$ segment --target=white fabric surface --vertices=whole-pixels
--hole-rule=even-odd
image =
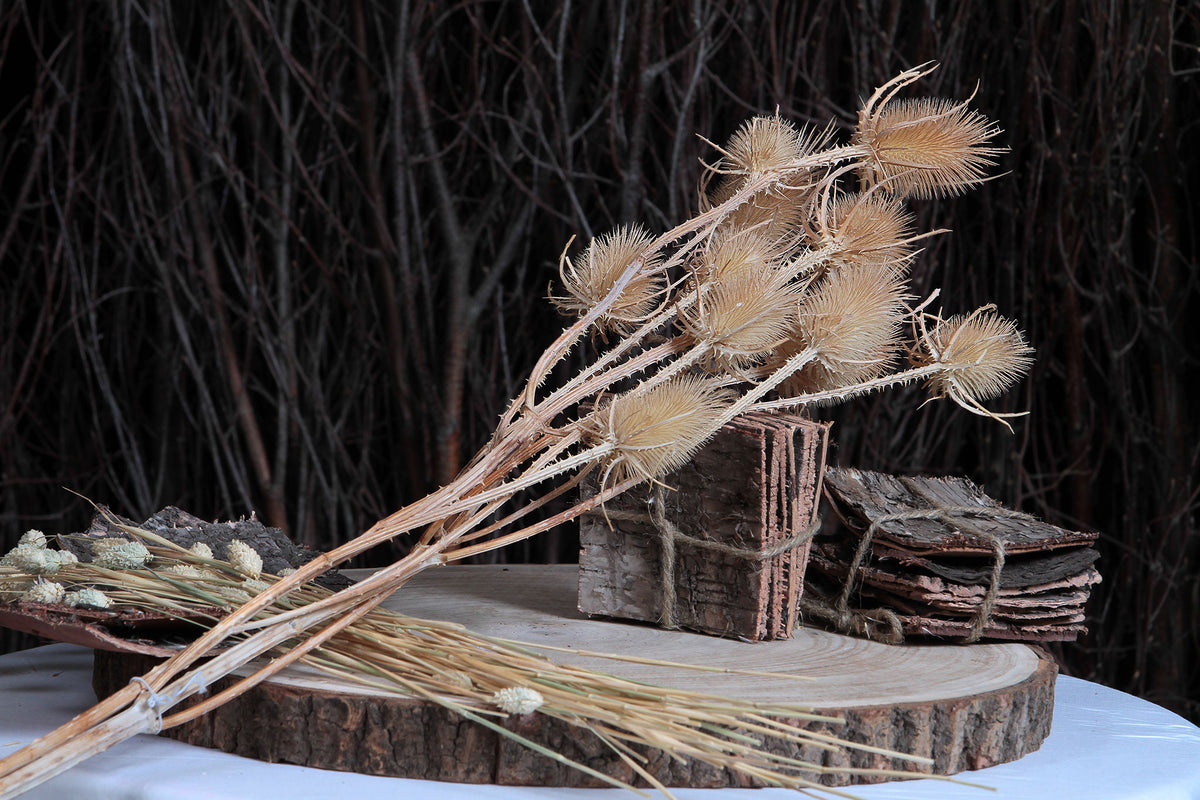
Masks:
[[[1016,762],[957,776],[993,788],[995,792],[933,780],[924,780],[855,787],[850,791],[866,800],[942,800],[950,798],[989,800],[1135,800],[1182,800],[1200,797],[1200,729],[1165,709],[1126,694],[1077,679],[1059,677],[1052,732],[1040,750]],[[25,794],[27,800],[56,800],[60,798],[103,798],[107,800],[253,800],[351,797],[355,800],[406,798],[509,800],[620,800],[637,796],[620,790],[477,786],[366,776],[285,765],[272,765],[143,734],[89,760]],[[89,707],[95,701],[90,687],[91,651],[77,646],[57,644],[0,656],[0,756],[6,755]],[[681,790],[674,791],[679,800],[780,800],[799,796],[787,790]]]

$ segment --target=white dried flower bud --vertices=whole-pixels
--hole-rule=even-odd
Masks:
[[[49,551],[54,553],[58,560],[60,567],[68,566],[78,564],[79,560],[73,551],[61,550],[59,551]]]
[[[206,572],[194,566],[186,564],[177,564],[166,568],[161,572],[174,577],[178,577],[190,579],[202,579],[206,577]]]
[[[239,589],[228,586],[217,586],[213,588],[217,595],[229,601],[235,605],[240,605],[248,601],[251,596],[246,592]]]
[[[22,572],[32,575],[54,574],[58,569],[60,561],[50,552],[45,548],[26,543],[19,545],[10,551],[0,560],[0,564],[13,567]]]
[[[536,690],[526,687],[506,687],[494,693],[493,700],[499,708],[509,714],[521,715],[531,713],[541,707],[544,703],[544,697]]]
[[[60,583],[49,581],[39,580],[30,587],[21,598],[24,600],[32,602],[57,604],[63,602],[66,592],[65,587]]]
[[[233,540],[229,545],[227,551],[227,559],[231,566],[239,572],[252,578],[258,578],[261,574],[263,565],[261,556],[250,546],[239,540]]]
[[[471,678],[466,672],[459,670],[447,670],[441,674],[446,683],[459,688],[470,690],[474,688],[474,684]]]
[[[261,580],[253,578],[248,578],[242,581],[242,586],[246,591],[256,595],[266,590],[270,587],[270,584]]]
[[[25,545],[30,545],[40,548],[45,548],[47,545],[47,538],[41,530],[31,529],[20,537],[18,543],[18,547]]]
[[[197,541],[189,548],[189,552],[198,557],[206,559],[213,559],[214,555],[212,550],[206,543]]]
[[[100,590],[90,587],[86,587],[76,591],[66,592],[64,603],[75,608],[81,606],[99,608],[107,608],[112,605],[112,601]]]
[[[140,542],[121,539],[114,542],[93,542],[92,546],[95,556],[92,563],[96,566],[113,569],[137,569],[145,566],[153,557],[144,545]]]

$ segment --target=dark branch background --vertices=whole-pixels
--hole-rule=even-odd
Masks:
[[[750,114],[775,111],[800,122],[851,124],[860,98],[906,66],[940,61],[919,92],[967,97],[1005,129],[1002,176],[966,198],[919,204],[921,224],[954,229],[930,243],[915,272],[918,289],[942,288],[946,309],[963,312],[988,301],[1021,321],[1039,356],[1033,374],[1000,407],[1032,410],[1012,434],[942,403],[922,407],[919,391],[898,392],[836,411],[834,461],[896,471],[970,475],[1006,503],[1071,527],[1100,530],[1104,582],[1092,596],[1088,637],[1056,650],[1065,671],[1133,692],[1200,720],[1200,537],[1197,532],[1200,444],[1194,410],[1200,315],[1196,243],[1200,12],[1190,3],[1073,1],[796,3],[713,0],[591,3],[251,0],[199,3],[128,0],[84,4],[9,0],[0,9],[0,398],[0,547],[7,549],[25,529],[78,531],[91,514],[71,489],[139,520],[170,503],[210,519],[256,514],[314,548],[328,548],[445,481],[483,440],[533,360],[562,326],[543,297],[564,243],[638,218],[660,231],[694,211],[703,136],[722,141]],[[510,560],[572,561],[572,532],[558,531],[499,555]],[[6,632],[6,650],[33,643]]]

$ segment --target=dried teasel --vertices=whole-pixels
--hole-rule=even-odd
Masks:
[[[692,268],[698,281],[702,282],[722,279],[742,274],[761,274],[776,267],[786,251],[760,228],[748,230],[725,230],[715,233],[693,261]]]
[[[781,393],[792,396],[850,386],[878,377],[894,365],[900,349],[901,320],[906,312],[906,288],[902,277],[886,265],[874,265],[830,272],[811,291],[800,306],[795,333],[777,352],[774,360],[780,364],[808,348],[814,352],[814,358],[780,385]]]
[[[1033,351],[1013,321],[994,313],[994,306],[988,305],[966,315],[956,315],[944,320],[935,316],[932,330],[922,318],[918,347],[911,357],[916,365],[936,365],[940,368],[928,381],[933,398],[949,397],[966,410],[995,419],[1021,415],[990,412],[982,407],[982,402],[998,396],[1027,373],[1033,362]]]
[[[787,272],[768,262],[753,270],[743,270],[729,273],[697,288],[696,302],[682,310],[679,319],[680,327],[696,342],[708,348],[712,361],[717,368],[736,371],[759,360],[786,340],[794,324],[796,295]]]
[[[833,267],[852,266],[885,265],[895,269],[905,269],[914,254],[914,219],[901,199],[875,191],[863,193],[837,193],[834,197],[824,196],[814,209],[813,222],[809,231],[814,247],[818,248]]]
[[[639,260],[643,262],[635,275],[627,283],[618,297],[600,317],[599,323],[605,330],[620,333],[652,314],[662,302],[666,289],[666,279],[658,269],[659,257],[644,255],[654,238],[638,226],[622,226],[614,231],[595,238],[582,255],[573,260],[564,254],[559,265],[560,281],[566,294],[562,296],[551,295],[550,300],[564,314],[582,316],[602,301],[614,287],[630,265]]]
[[[762,229],[768,237],[777,240],[787,237],[800,223],[815,181],[808,170],[797,170],[792,166],[798,161],[824,147],[830,138],[830,129],[816,133],[798,127],[776,115],[754,117],[742,125],[722,148],[717,148],[722,154],[720,161],[707,169],[706,180],[718,175],[724,176],[710,194],[702,191],[703,207],[713,207],[731,198],[747,181],[772,171],[787,175],[780,183],[756,195],[730,213],[721,224],[727,230]]]
[[[852,139],[852,145],[868,148],[869,154],[860,162],[859,175],[862,183],[869,186],[879,184],[894,195],[926,198],[958,194],[987,180],[985,169],[995,164],[995,157],[1005,148],[985,146],[1000,130],[984,116],[967,108],[967,103],[956,103],[939,97],[887,101],[876,107],[870,102],[860,111],[857,128]]]
[[[594,442],[607,446],[604,482],[612,475],[619,481],[632,477],[657,479],[678,468],[688,461],[697,449],[715,433],[722,414],[735,400],[737,394],[721,387],[717,380],[689,375],[678,375],[646,389],[638,388],[617,397],[597,409],[585,423]]]

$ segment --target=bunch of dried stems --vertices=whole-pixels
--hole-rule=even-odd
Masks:
[[[68,724],[0,762],[0,784],[9,795],[137,732],[154,731],[165,709],[263,653],[284,647],[256,672],[185,712],[188,719],[205,712],[329,643],[419,571],[522,540],[584,513],[635,484],[660,480],[726,423],[745,412],[827,403],[917,381],[975,414],[1004,420],[982,406],[1028,370],[1031,352],[1014,324],[987,307],[947,319],[927,311],[935,297],[914,304],[904,280],[922,234],[913,234],[903,198],[957,194],[982,182],[998,150],[991,142],[998,129],[963,103],[897,100],[897,92],[929,71],[928,66],[904,72],[874,92],[861,109],[851,142],[835,145],[829,132],[801,131],[777,116],[753,119],[738,131],[709,168],[701,209],[695,216],[658,237],[632,227],[595,238],[581,255],[560,259],[561,290],[552,301],[579,318],[546,350],[486,444],[456,479],[266,589],[215,625],[180,653]],[[418,528],[424,532],[410,554],[349,589],[301,603],[294,592],[322,572],[377,544]],[[541,522],[521,523],[537,507],[570,491],[597,469],[602,491]],[[590,337],[602,345],[597,356],[561,386],[541,391],[550,371]],[[554,487],[538,499],[512,509],[507,504],[526,489],[539,485]],[[239,642],[199,668],[196,660],[230,637]],[[290,597],[292,606],[262,621],[259,614]]]
[[[647,692],[647,684],[579,667],[559,664],[547,657],[555,648],[477,635],[457,624],[416,618],[376,608],[300,661],[307,666],[378,692],[422,698],[614,786],[633,788],[621,780],[555,753],[499,723],[508,714],[540,713],[585,728],[607,745],[645,782],[670,794],[647,769],[639,748],[669,749],[675,756],[726,768],[765,785],[815,789],[820,774],[840,773],[852,777],[884,774],[884,769],[826,766],[761,747],[763,737],[804,745],[815,755],[828,750],[855,749],[913,765],[913,771],[886,769],[890,777],[925,777],[932,760],[852,742],[800,727],[809,722],[838,724],[839,720],[790,703],[758,703],[661,686]],[[30,567],[37,553],[50,560],[64,552],[23,543],[0,566],[0,597],[52,585],[90,593],[90,602],[169,613],[211,625],[242,602],[278,583],[282,577],[261,572],[261,559],[234,551],[238,541],[231,543],[229,560],[218,560],[203,544],[186,549],[148,530],[112,521],[133,539],[129,541],[106,539],[91,542],[98,555],[92,562],[68,561],[48,575]],[[308,583],[277,599],[240,629],[246,631],[268,627],[280,617],[330,597],[330,590]],[[692,665],[572,649],[573,654],[693,670],[808,680],[799,676]],[[142,556],[124,564],[105,563],[99,556],[113,548],[141,549]],[[161,719],[165,728],[185,723],[203,712],[191,707]]]

